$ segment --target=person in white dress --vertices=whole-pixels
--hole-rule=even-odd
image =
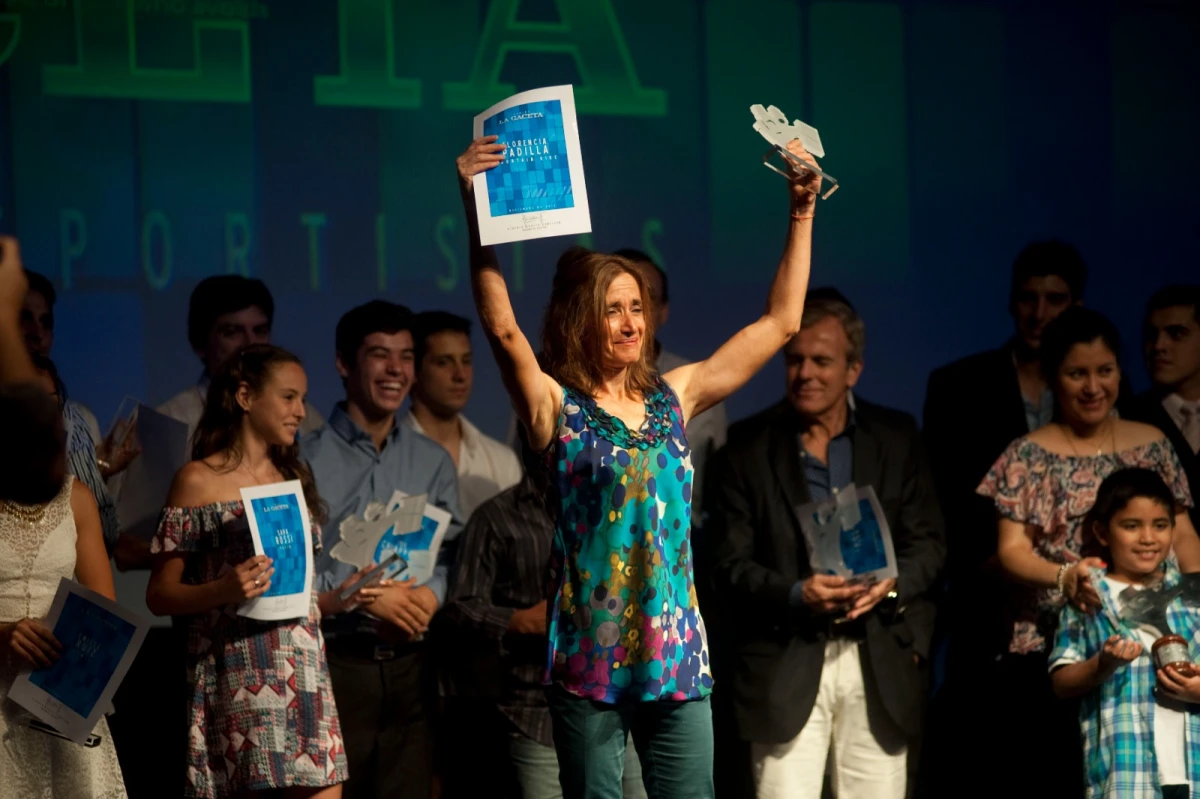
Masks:
[[[30,728],[31,714],[8,699],[9,688],[21,669],[49,667],[58,657],[62,647],[42,621],[48,612],[61,578],[70,578],[111,599],[114,595],[113,580],[103,541],[98,507],[87,487],[69,476],[57,496],[45,505],[23,505],[8,500],[0,501],[0,799],[57,799],[61,797],[86,797],[90,799],[124,799],[127,793],[107,723],[103,718],[94,730],[100,744],[90,748]]]

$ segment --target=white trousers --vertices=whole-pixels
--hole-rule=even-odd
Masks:
[[[840,799],[904,799],[907,785],[905,738],[888,719],[876,718],[876,729],[888,731],[877,738],[868,721],[868,704],[858,641],[834,639],[827,641],[818,694],[811,715],[798,736],[788,743],[776,745],[753,743],[752,749],[757,799],[820,799],[827,764],[829,765],[833,792]],[[884,712],[875,699],[873,713],[881,717]]]

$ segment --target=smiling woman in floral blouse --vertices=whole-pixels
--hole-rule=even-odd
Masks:
[[[1088,568],[1101,562],[1084,556],[1087,546],[1083,524],[1104,478],[1120,468],[1141,467],[1159,473],[1178,501],[1173,546],[1181,571],[1200,571],[1200,543],[1186,511],[1193,501],[1181,465],[1163,433],[1154,427],[1118,419],[1113,411],[1120,384],[1119,337],[1112,323],[1096,311],[1074,306],[1047,326],[1041,347],[1042,369],[1055,394],[1056,414],[1053,422],[1013,442],[997,461],[977,491],[994,499],[998,515],[998,564],[1017,584],[1008,604],[1013,629],[999,685],[1004,716],[1013,726],[997,725],[995,746],[1011,749],[1013,758],[1039,773],[1039,789],[1060,797],[1082,796],[1082,766],[1074,704],[1056,702],[1051,693],[1046,658],[1060,609],[1068,602],[1087,610],[1099,604],[1096,588],[1088,582]],[[1030,747],[1027,735],[1031,729],[1054,746]]]

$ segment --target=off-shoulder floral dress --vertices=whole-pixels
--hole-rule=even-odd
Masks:
[[[1108,475],[1120,469],[1138,467],[1157,472],[1183,507],[1191,507],[1192,499],[1185,473],[1171,445],[1165,438],[1116,453],[1091,456],[1065,456],[1050,452],[1026,437],[1013,441],[986,475],[976,492],[994,500],[998,513],[1003,517],[1035,527],[1034,550],[1039,556],[1053,563],[1072,563],[1079,560],[1084,543],[1083,520],[1094,504],[1099,486]],[[1020,654],[1045,651],[1054,633],[1065,598],[1055,590],[1018,586],[1012,607],[1013,631],[1008,651]],[[996,535],[994,527],[980,534]]]
[[[321,787],[345,782],[347,773],[342,737],[329,677],[315,590],[307,619],[263,622],[236,615],[236,605],[222,606],[189,619],[187,664],[190,695],[186,796],[212,798],[285,787]],[[198,585],[217,579],[255,554],[241,501],[188,508],[164,508],[151,551],[186,553],[183,582]]]

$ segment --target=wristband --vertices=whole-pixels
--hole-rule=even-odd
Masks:
[[[1065,595],[1065,576],[1071,565],[1063,563],[1059,568],[1056,579],[1056,587],[1059,594]]]

